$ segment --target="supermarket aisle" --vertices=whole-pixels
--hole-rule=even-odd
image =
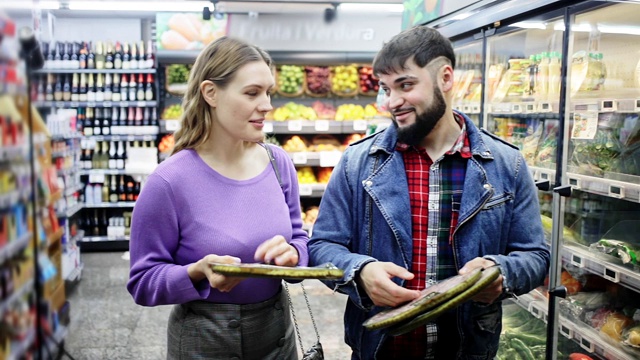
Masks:
[[[128,261],[122,258],[123,252],[113,253],[88,253],[82,255],[84,268],[81,281],[67,295],[71,305],[71,323],[65,345],[66,350],[77,360],[121,359],[142,360],[156,360],[165,359],[166,323],[171,306],[148,308],[135,305],[125,287],[128,276]],[[331,360],[350,359],[350,351],[343,341],[342,313],[346,300],[345,295],[335,294],[318,281],[304,281],[319,329],[326,359]],[[298,321],[302,331],[306,348],[315,340],[311,321],[307,313],[300,287],[293,284],[290,288],[295,308],[298,312]]]

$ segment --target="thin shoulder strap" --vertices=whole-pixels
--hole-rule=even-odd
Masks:
[[[269,157],[270,162],[276,175],[278,182],[279,183],[281,188],[283,188],[283,184],[279,170],[275,158],[271,149],[269,145],[264,143],[260,143],[266,150],[267,153]]]

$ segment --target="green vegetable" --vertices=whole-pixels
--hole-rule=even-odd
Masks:
[[[525,360],[533,360],[535,359],[530,349],[520,340],[516,338],[510,340],[510,342],[512,347],[517,350],[518,354]]]

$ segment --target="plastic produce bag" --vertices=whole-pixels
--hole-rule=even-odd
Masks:
[[[617,119],[613,113],[600,113],[598,116],[598,125],[593,138],[575,138],[576,131],[573,131],[572,140],[573,150],[569,164],[576,168],[575,171],[581,174],[593,176],[603,176],[605,172],[613,171],[617,163],[617,159],[621,152],[622,146],[616,134],[616,129]],[[574,126],[580,126],[577,122]]]

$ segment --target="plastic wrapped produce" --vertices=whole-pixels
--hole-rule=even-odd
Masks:
[[[604,173],[614,170],[614,166],[621,151],[622,147],[618,137],[616,136],[617,120],[615,114],[611,113],[600,113],[598,116],[598,124],[595,132],[585,131],[578,128],[583,124],[583,120],[576,120],[574,124],[575,129],[572,132],[572,141],[573,149],[569,163],[574,168],[573,171],[586,175],[603,177]],[[580,114],[575,114],[573,118],[578,119]]]
[[[536,166],[551,168],[555,167],[557,144],[558,122],[557,120],[545,120],[543,130],[542,138],[538,148],[535,160]]]
[[[561,314],[574,321],[583,321],[584,323],[585,316],[588,312],[600,308],[609,304],[610,300],[609,294],[605,292],[580,292],[563,299],[559,299],[559,310]]]
[[[625,125],[621,130],[620,139],[623,144],[622,150],[619,155],[615,169],[617,172],[629,175],[636,175],[640,176],[640,121],[638,121],[638,114],[630,115],[624,120]]]

